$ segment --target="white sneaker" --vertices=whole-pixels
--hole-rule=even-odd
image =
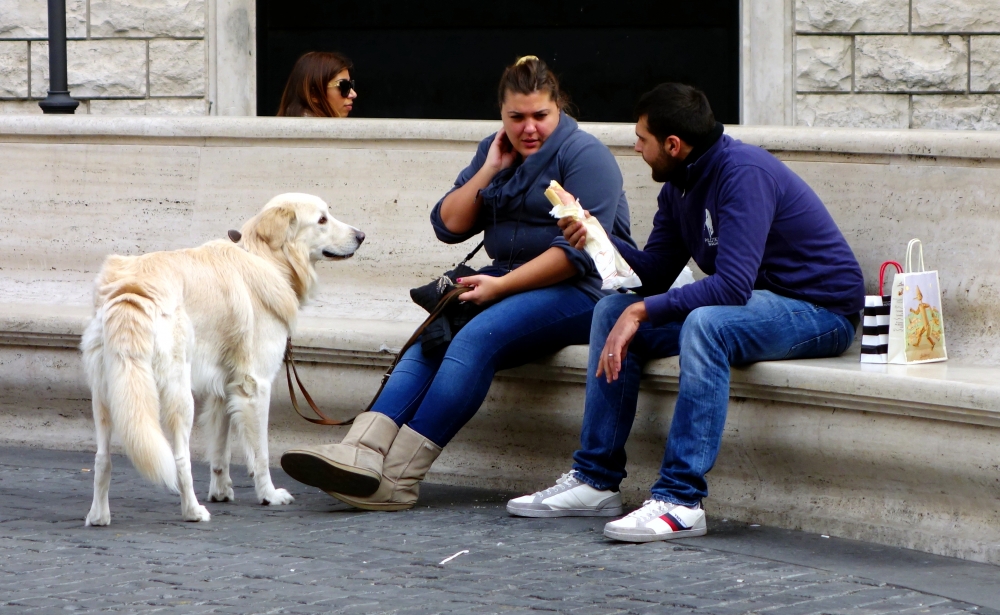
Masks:
[[[605,524],[604,533],[606,537],[621,541],[632,542],[644,542],[674,539],[688,537],[702,536],[707,533],[707,529],[704,510],[699,506],[692,508],[656,500],[647,500],[643,506],[621,519]]]
[[[528,517],[600,516],[616,516],[622,514],[622,504],[620,492],[596,489],[578,480],[572,471],[561,476],[553,487],[535,493],[510,500],[507,505],[507,511],[513,515]]]

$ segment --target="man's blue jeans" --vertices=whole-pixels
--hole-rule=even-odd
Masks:
[[[626,474],[625,444],[635,417],[642,365],[652,358],[680,355],[679,391],[659,477],[651,490],[653,499],[689,506],[697,504],[708,494],[705,476],[715,463],[722,437],[729,397],[730,366],[747,365],[758,361],[839,356],[850,346],[856,331],[849,319],[807,302],[783,297],[768,291],[754,291],[746,306],[707,306],[692,311],[685,320],[655,327],[643,322],[630,345],[617,381],[608,384],[604,377],[594,377],[606,339],[625,308],[644,299],[634,294],[609,296],[600,301],[594,311],[591,333],[585,410],[580,449],[574,455],[575,476],[597,489],[617,489]]]
[[[456,334],[443,357],[431,358],[423,354],[420,344],[415,344],[404,354],[372,409],[388,416],[401,426],[405,424],[443,448],[477,411],[484,400],[496,371],[521,365],[554,352],[568,345],[588,343],[595,300],[569,282],[530,291],[508,297],[481,312]]]

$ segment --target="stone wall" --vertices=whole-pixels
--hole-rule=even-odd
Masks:
[[[207,94],[208,55],[206,34],[207,0],[67,0],[68,78],[71,95],[82,102],[76,113],[112,115],[204,115],[210,112]],[[0,0],[0,113],[41,113],[37,101],[47,96],[48,84],[47,0]]]
[[[796,0],[794,9],[796,98],[795,121],[798,125],[885,128],[1000,129],[1000,0]]]
[[[741,90],[743,123],[880,128],[1000,129],[1000,0],[744,0]],[[78,113],[129,115],[256,115],[255,0],[67,0],[70,94],[83,101]],[[0,114],[40,113],[36,102],[46,95],[48,63],[46,0],[0,0]]]

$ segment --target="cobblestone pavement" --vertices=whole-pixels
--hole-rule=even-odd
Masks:
[[[396,513],[334,512],[334,501],[275,472],[275,484],[292,489],[297,502],[277,509],[255,504],[250,480],[235,474],[237,503],[206,504],[214,517],[206,524],[180,522],[178,498],[141,481],[124,458],[116,458],[111,493],[112,526],[104,528],[83,528],[92,492],[91,454],[0,448],[0,613],[128,612],[229,613],[493,613],[564,612],[582,615],[613,613],[700,613],[718,615],[764,612],[779,615],[826,613],[869,615],[896,613],[943,615],[949,613],[999,613],[988,608],[834,571],[700,546],[697,539],[677,543],[617,544],[601,536],[602,519],[527,520],[508,517],[502,506],[509,494],[427,485],[418,509]],[[207,467],[196,466],[196,488],[201,497],[207,490]]]

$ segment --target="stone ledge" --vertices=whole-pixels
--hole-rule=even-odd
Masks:
[[[6,116],[0,118],[0,143],[18,141],[64,143],[111,142],[118,144],[151,144],[158,140],[179,144],[201,144],[245,146],[264,145],[269,141],[325,146],[342,140],[348,148],[352,142],[364,142],[365,147],[376,145],[397,149],[437,142],[446,147],[469,149],[500,126],[498,122],[471,120],[350,119],[338,120],[293,118],[191,117]],[[1000,159],[1000,132],[929,131],[878,129],[753,126],[727,126],[725,131],[733,137],[775,152],[812,152],[982,159],[989,158]],[[618,155],[634,155],[634,124],[582,123],[580,127],[596,136]]]
[[[859,364],[857,345],[839,358],[764,362],[731,371],[731,397],[787,402],[802,406],[846,409],[996,427],[1000,427],[1000,367],[979,366],[957,361],[911,366]],[[302,317],[293,340],[296,360],[307,363],[386,368],[418,323]],[[88,308],[0,304],[0,345],[76,349],[89,316]],[[497,377],[579,384],[586,381],[587,346],[572,346],[533,364],[500,372]],[[644,389],[654,391],[677,392],[680,365],[676,357],[651,361],[644,372]]]

